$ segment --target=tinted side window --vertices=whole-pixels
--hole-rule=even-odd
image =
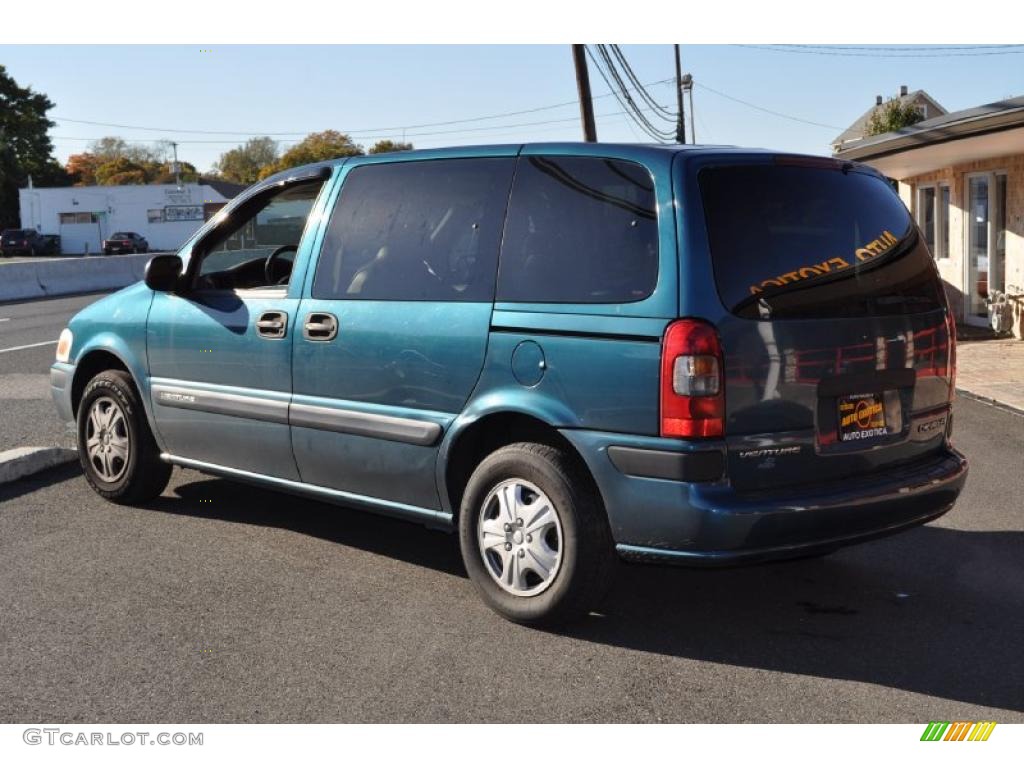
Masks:
[[[941,287],[930,256],[902,201],[882,178],[863,172],[824,168],[766,165],[708,167],[699,174],[716,283],[723,302],[734,313],[751,319],[887,315],[929,311],[943,306]]]
[[[631,162],[589,157],[527,157],[520,160],[511,199],[502,250],[497,299],[514,302],[593,303],[621,303],[641,300],[652,294],[658,277],[658,242],[657,209],[653,178],[643,166]]]
[[[502,223],[515,164],[513,157],[400,162],[356,167],[347,176],[327,230],[312,289],[312,297],[324,299],[341,298],[371,300],[453,301],[493,301],[495,274]]]

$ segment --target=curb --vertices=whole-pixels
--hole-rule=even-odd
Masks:
[[[22,447],[0,452],[0,485],[27,477],[38,472],[77,460],[77,452],[68,448],[46,447]]]
[[[957,387],[955,392],[961,396],[1020,416],[1024,416],[1024,410],[1015,406],[988,396],[978,394],[968,390]]]

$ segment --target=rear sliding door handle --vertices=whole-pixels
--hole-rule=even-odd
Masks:
[[[336,317],[332,313],[314,312],[308,315],[303,325],[303,335],[307,340],[320,342],[333,340],[337,336],[338,330],[338,322]]]
[[[285,337],[287,332],[287,313],[281,311],[271,310],[262,313],[257,320],[256,325],[257,334],[262,337],[272,339],[281,339]]]

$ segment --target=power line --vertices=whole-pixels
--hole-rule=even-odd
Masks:
[[[653,98],[640,82],[618,45],[612,44],[610,47],[634,88],[645,102],[653,109],[660,114],[666,119],[672,121],[676,121],[679,116],[661,107]]]
[[[776,111],[727,94],[710,87],[700,82],[694,82],[695,86],[701,88],[726,99],[759,111],[789,120],[806,124],[818,127],[836,130],[843,130],[841,127],[809,120],[799,117]]]
[[[738,47],[763,50],[779,53],[804,54],[851,57],[900,58],[934,58],[976,56],[987,56],[1024,54],[1024,48],[1018,48],[1010,50],[981,50],[966,52],[943,52],[929,53],[924,49],[918,49],[923,52],[914,52],[894,53],[887,53],[880,50],[872,50],[861,53],[845,50],[826,50],[814,48],[802,48],[749,44],[734,44]]]
[[[672,134],[658,129],[654,124],[649,121],[633,100],[627,88],[618,74],[610,58],[602,45],[597,45],[598,52],[608,70],[607,74],[601,64],[591,51],[589,46],[586,47],[587,52],[599,73],[606,84],[624,110],[629,113],[639,127],[656,142],[662,143],[671,138]],[[609,76],[614,79],[616,84],[612,84]]]
[[[102,127],[151,131],[178,134],[220,135],[231,136],[304,136],[310,131],[291,131],[287,132],[233,131],[176,128],[144,126],[66,118],[53,115],[51,119],[62,122]],[[439,127],[491,120],[506,117],[528,114],[570,106],[577,106],[578,100],[564,102],[526,109],[460,119],[412,125],[354,129],[346,131],[349,135],[364,134],[372,135],[412,129]],[[643,84],[647,87],[667,83],[670,79],[664,79]],[[614,95],[610,93],[595,95],[594,99],[605,98]]]
[[[778,44],[778,47],[789,48],[836,50],[890,51],[924,51],[965,50],[991,50],[1024,48],[1024,44],[971,45],[937,46],[904,45],[900,46],[868,45],[829,45],[821,44],[817,45],[799,44]]]
[[[409,138],[456,134],[465,134],[473,132],[486,132],[496,130],[505,130],[513,128],[530,127],[576,122],[577,118],[567,118],[516,123],[450,130],[412,133],[406,134]],[[238,140],[224,139],[185,139],[177,141],[181,144],[230,145],[237,144]],[[54,136],[50,139],[57,141],[98,141],[104,137],[86,137]],[[596,117],[611,118],[633,114],[626,111],[601,113]],[[124,138],[125,141],[133,143],[144,143],[154,141],[150,138]],[[289,144],[298,143],[295,141],[282,141],[278,143]]]

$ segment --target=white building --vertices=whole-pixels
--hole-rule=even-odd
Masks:
[[[232,197],[242,190],[242,186],[214,180],[201,179],[200,183],[111,186],[88,186],[53,188],[27,188],[19,190],[21,228],[34,228],[43,234],[60,235],[63,254],[98,253],[102,240],[119,231],[137,232],[146,238],[152,250],[175,250]]]

